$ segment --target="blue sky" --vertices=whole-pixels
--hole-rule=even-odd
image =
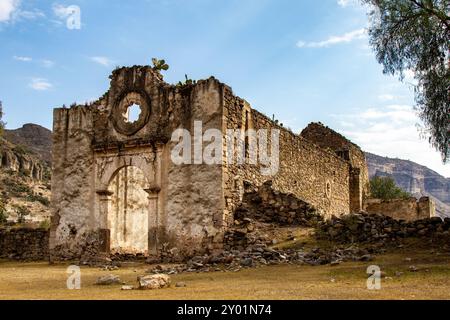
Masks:
[[[369,46],[365,30],[367,23],[366,9],[353,0],[136,0],[129,1],[109,0],[74,0],[66,1],[24,0],[0,0],[0,99],[3,103],[8,128],[17,128],[28,121],[52,128],[52,109],[61,105],[94,100],[102,95],[108,88],[108,76],[115,66],[142,64],[150,64],[152,57],[165,58],[171,68],[164,74],[167,82],[174,83],[184,79],[185,74],[194,79],[206,78],[212,75],[231,86],[236,94],[248,100],[254,108],[278,119],[297,133],[311,121],[320,121],[349,137],[364,149],[381,155],[413,160],[449,177],[450,167],[441,163],[439,154],[432,149],[425,140],[420,139],[417,127],[420,123],[412,108],[414,101],[410,74],[403,83],[392,77],[384,75]],[[79,29],[67,28],[69,6],[79,6],[81,24]]]

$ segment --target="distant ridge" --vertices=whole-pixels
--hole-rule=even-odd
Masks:
[[[391,176],[401,188],[417,197],[424,196],[430,196],[436,202],[437,212],[441,217],[450,216],[450,178],[446,178],[431,169],[408,160],[395,159],[376,155],[370,153],[366,153],[366,158],[369,170],[369,176]]]
[[[5,130],[4,134],[4,138],[10,142],[16,145],[20,145],[25,146],[29,150],[35,154],[43,161],[50,165],[52,160],[52,132],[46,128],[39,125],[29,123],[24,125],[20,128],[12,130]]]

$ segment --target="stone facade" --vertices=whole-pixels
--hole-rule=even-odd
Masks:
[[[5,258],[19,260],[31,260],[35,261],[48,259],[49,253],[49,231],[45,229],[17,228],[0,228],[0,258]]]
[[[367,200],[365,206],[366,206],[365,211],[369,213],[378,214],[382,214],[398,220],[413,221],[430,218],[436,216],[434,201],[428,197],[423,197],[418,200],[412,196],[412,198],[406,199],[387,200],[373,199]]]
[[[338,133],[320,123],[311,123],[302,131],[301,136],[325,149],[335,152],[339,156],[350,163],[350,182],[351,212],[359,212],[363,209],[364,201],[370,197],[370,187],[368,169],[365,154],[359,147]]]
[[[54,109],[52,203],[53,216],[50,239],[50,248],[52,259],[107,257],[113,254],[141,253],[150,256],[156,256],[169,251],[173,257],[182,257],[222,248],[224,235],[233,221],[234,213],[242,201],[246,182],[258,187],[268,180],[273,181],[273,189],[297,197],[326,217],[352,212],[353,189],[351,180],[357,168],[363,168],[364,164],[354,165],[348,160],[284,128],[249,106],[246,101],[233,95],[231,88],[212,78],[191,84],[173,86],[164,82],[161,75],[148,66],[115,69],[112,75],[110,88],[104,96],[92,104]],[[249,163],[237,164],[230,162],[229,143],[226,133],[229,128],[243,133],[250,129],[267,129],[269,133],[279,129],[279,169],[270,175],[264,174],[263,166]],[[172,156],[180,142],[171,138],[176,129],[185,129],[190,135],[181,137],[194,145],[186,153],[194,162],[174,163]],[[219,151],[213,153],[218,161],[210,163],[198,158],[197,150],[207,152],[215,138],[206,136],[211,128],[219,132]],[[134,122],[129,119],[129,108],[136,105],[140,108],[139,118]]]

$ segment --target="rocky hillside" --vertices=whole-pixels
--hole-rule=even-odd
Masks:
[[[30,151],[43,161],[49,164],[51,163],[52,137],[52,132],[46,128],[35,124],[26,124],[21,128],[13,130],[5,130],[4,134],[4,138],[14,145],[18,145],[26,147]]]
[[[35,125],[25,125],[24,127],[16,130],[6,130],[4,137],[0,137],[0,223],[7,221],[12,223],[14,222],[40,224],[48,224],[50,213],[50,183],[51,169],[50,165],[51,161],[51,132],[45,128]]]
[[[430,196],[435,201],[438,214],[442,216],[450,216],[450,178],[445,178],[434,171],[411,161],[378,156],[370,153],[366,153],[366,157],[368,165],[370,177],[377,176],[391,176],[401,188],[417,197],[424,196]]]

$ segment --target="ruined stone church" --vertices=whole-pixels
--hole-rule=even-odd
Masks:
[[[113,71],[109,90],[98,100],[88,105],[75,105],[69,108],[54,109],[53,146],[52,205],[53,215],[50,236],[51,258],[55,260],[94,257],[108,257],[115,254],[140,254],[146,256],[156,256],[163,250],[174,250],[183,256],[220,248],[226,231],[234,222],[233,215],[242,200],[245,182],[258,187],[270,179],[274,190],[294,195],[312,206],[325,217],[338,216],[361,210],[369,189],[368,173],[364,154],[359,147],[320,123],[310,124],[299,136],[253,108],[244,100],[234,95],[230,87],[213,78],[190,84],[171,85],[163,81],[162,76],[150,66],[122,67]],[[218,129],[224,132],[228,129],[242,130],[255,129],[279,130],[279,170],[274,176],[264,176],[256,165],[227,163],[227,150],[224,137],[221,164],[174,164],[171,160],[171,151],[177,143],[171,140],[172,133],[180,127],[193,132],[195,121],[201,121],[203,130]],[[133,106],[138,106],[139,116],[132,122],[130,111]]]

